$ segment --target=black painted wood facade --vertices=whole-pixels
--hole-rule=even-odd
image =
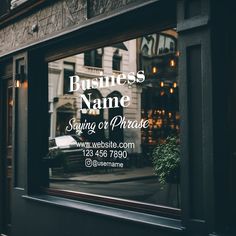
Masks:
[[[0,52],[1,77],[3,77],[5,65],[13,65],[11,70],[14,80],[18,72],[16,67],[17,61],[22,60],[24,65],[24,71],[27,77],[27,85],[20,88],[13,94],[17,101],[14,106],[13,131],[13,147],[14,153],[13,170],[11,236],[44,236],[55,235],[59,236],[72,235],[94,236],[105,235],[150,235],[185,235],[189,236],[222,235],[234,235],[235,215],[235,172],[236,166],[234,158],[235,104],[235,49],[233,23],[235,16],[228,0],[223,3],[207,0],[194,0],[125,1],[99,1],[87,0],[88,19],[79,24],[72,27],[65,27],[60,33],[56,33],[45,38],[40,38],[27,44],[27,42],[6,52]],[[178,41],[180,54],[179,59],[179,72],[180,88],[179,92],[181,124],[181,141],[182,145],[181,156],[181,214],[178,219],[169,217],[164,218],[157,215],[146,214],[126,209],[102,205],[92,201],[69,199],[48,194],[41,189],[48,187],[48,173],[47,168],[42,161],[47,152],[48,132],[41,128],[48,125],[48,107],[47,90],[48,62],[89,49],[106,45],[111,41],[115,43],[138,36],[142,33],[150,33],[162,30],[168,27],[176,27],[179,36]],[[18,17],[9,16],[11,20],[4,19],[4,25],[13,24],[12,22],[24,19],[25,13],[18,12]],[[0,204],[0,232],[3,232],[4,217],[3,213],[4,206]],[[38,7],[46,7],[47,3],[43,1],[41,5],[29,10],[35,12],[39,11]],[[64,1],[70,3],[69,7],[73,8],[73,1]],[[1,138],[1,156],[4,142]],[[0,126],[2,131],[1,123],[4,118],[0,113],[1,122]],[[1,160],[0,165],[2,171],[4,164]],[[1,101],[4,93],[1,89]],[[4,177],[0,175],[1,184]],[[1,203],[3,198],[1,193],[0,198]],[[0,191],[4,191],[1,185]]]

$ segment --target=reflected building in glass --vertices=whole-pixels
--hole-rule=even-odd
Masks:
[[[96,133],[90,136],[85,133],[86,138],[93,141],[106,140],[111,140],[117,142],[126,142],[135,141],[135,148],[129,150],[129,153],[141,154],[142,150],[145,150],[161,141],[169,135],[178,133],[179,127],[178,98],[177,65],[178,62],[176,46],[177,34],[175,30],[170,30],[157,34],[152,34],[117,44],[110,47],[106,47],[92,50],[61,60],[49,63],[49,111],[51,115],[50,138],[67,134],[66,128],[71,119],[75,118],[77,122],[94,122],[98,123],[102,121],[110,122],[116,115],[124,116],[126,119],[140,121],[141,119],[149,121],[149,128],[140,130],[115,128],[114,130],[109,129],[97,130]],[[104,88],[95,89],[91,88],[86,91],[82,90],[70,92],[70,76],[76,75],[80,77],[80,81],[103,77],[112,76],[116,77],[121,74],[128,75],[131,71],[135,74],[140,70],[144,71],[145,79],[143,83],[130,85],[126,84],[123,86],[117,85]],[[127,95],[131,98],[131,102],[129,106],[125,108],[121,107],[109,109],[81,109],[85,106],[81,102],[80,95],[85,94],[87,98],[90,91],[92,93],[90,100],[112,97],[120,97]]]
[[[86,192],[141,201],[142,202],[167,205],[179,207],[178,190],[176,193],[176,182],[162,188],[155,173],[155,167],[153,161],[153,150],[160,144],[165,143],[168,137],[174,136],[178,139],[179,131],[178,90],[177,69],[178,63],[177,40],[177,33],[173,28],[162,32],[142,36],[142,37],[95,49],[49,63],[49,104],[50,122],[49,155],[55,155],[63,159],[62,163],[51,170],[51,177],[75,176],[77,180],[81,181],[85,178],[98,178],[103,182],[107,177],[106,173],[113,173],[117,177],[116,181],[121,182],[132,177],[147,181],[144,188],[143,183],[139,181],[125,193],[119,189],[124,188],[125,184],[109,187],[104,192],[102,187],[97,186],[82,190]],[[70,189],[69,185],[51,183],[51,187],[55,188]],[[97,147],[97,143],[108,143],[113,142],[117,146],[105,146]],[[142,191],[146,191],[145,196],[139,196],[136,186]],[[71,189],[77,191],[79,184]],[[119,125],[112,126],[116,120]],[[143,124],[137,128],[134,124]],[[129,99],[122,104],[122,99]],[[97,101],[101,101],[100,106]],[[81,128],[76,129],[77,125]]]

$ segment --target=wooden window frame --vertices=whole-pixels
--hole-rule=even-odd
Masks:
[[[42,192],[51,195],[80,201],[84,201],[93,203],[98,204],[102,204],[108,206],[117,207],[144,213],[151,214],[168,217],[172,218],[179,219],[181,214],[181,209],[177,208],[170,207],[162,205],[158,205],[146,203],[130,200],[102,195],[98,195],[89,193],[57,189],[52,187],[48,187],[46,188],[41,188]],[[104,44],[100,47],[107,46],[111,46],[109,45]],[[141,36],[147,33],[145,31],[144,33],[139,35],[140,36]],[[94,45],[88,43],[89,47],[93,46]],[[82,53],[85,51],[81,51],[77,53]],[[125,37],[123,41],[127,40]],[[152,33],[154,32],[149,32]],[[60,56],[61,58],[61,53]],[[67,54],[66,57],[68,56]]]
[[[42,73],[46,76],[48,69],[48,63],[57,60],[93,49],[102,47],[139,37],[146,34],[150,34],[170,28],[176,27],[176,10],[174,6],[167,12],[170,14],[161,14],[161,11],[167,7],[167,3],[157,1],[141,6],[137,6],[132,9],[124,11],[118,11],[107,17],[102,16],[96,17],[92,20],[88,20],[85,24],[80,25],[75,31],[65,31],[64,34],[41,43],[32,48],[29,56],[31,64],[43,69]],[[40,155],[36,154],[37,161],[32,161],[28,164],[30,172],[30,180],[28,194],[41,193],[62,197],[69,199],[75,199],[79,201],[91,202],[99,204],[122,208],[134,211],[175,218],[180,218],[181,210],[174,208],[151,204],[147,204],[128,200],[77,192],[49,188],[49,177],[45,170],[47,167],[43,163],[43,155],[39,161]],[[34,74],[34,82],[29,83],[29,89],[32,97],[30,98],[31,120],[41,118],[46,125],[48,117],[48,103],[47,99],[39,100],[36,99],[37,94],[47,94],[48,82],[42,80],[42,76],[35,74],[32,69],[31,74]],[[40,132],[42,143],[42,148],[45,156],[48,143],[48,134],[46,128],[43,132],[41,128],[38,132]],[[39,102],[36,104],[42,107],[42,112],[36,116],[33,112],[36,108],[34,101]],[[35,137],[32,124],[29,129],[29,137]],[[101,34],[94,37],[94,32],[106,32],[106,34]],[[35,155],[35,150],[31,148],[28,155]],[[44,175],[38,166],[37,163],[43,168]],[[38,174],[42,175],[42,180],[38,180]],[[35,85],[41,80],[40,87]],[[126,27],[122,27],[121,22],[125,23]],[[33,145],[36,145],[37,140],[33,140]],[[36,183],[32,180],[37,180]],[[136,21],[130,19],[137,19]]]

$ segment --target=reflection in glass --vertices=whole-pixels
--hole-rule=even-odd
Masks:
[[[178,82],[177,75],[178,59],[176,55],[177,32],[171,29],[163,32],[147,35],[111,46],[92,50],[67,58],[49,63],[49,107],[50,119],[49,158],[57,160],[50,170],[51,187],[125,199],[146,203],[179,207],[178,188],[178,182],[169,180],[165,183],[160,183],[155,172],[156,167],[153,158],[153,151],[161,144],[165,145],[167,137],[174,137],[179,142]],[[174,65],[170,64],[170,60],[174,60]]]

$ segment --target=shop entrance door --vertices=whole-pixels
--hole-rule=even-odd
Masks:
[[[0,235],[10,235],[11,223],[11,200],[12,178],[12,117],[13,99],[13,95],[12,77],[5,75],[1,75],[0,80]]]

